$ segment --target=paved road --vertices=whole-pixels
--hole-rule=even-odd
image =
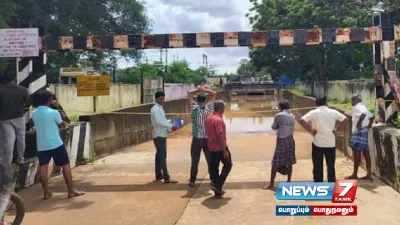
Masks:
[[[199,177],[204,180],[195,188],[189,188],[187,182],[190,163],[189,149],[190,145],[190,138],[184,135],[169,139],[168,144],[168,165],[172,176],[181,183],[175,184],[165,184],[153,181],[154,155],[154,148],[151,142],[129,148],[120,153],[99,160],[92,164],[79,167],[73,170],[77,186],[88,193],[83,197],[67,200],[62,176],[51,179],[51,187],[55,194],[51,200],[41,201],[42,194],[40,185],[36,185],[21,192],[26,204],[27,213],[23,225],[69,225],[73,224],[86,225],[126,225],[147,224],[151,225],[224,224],[249,224],[253,225],[264,224],[360,224],[364,225],[393,224],[400,224],[400,194],[378,181],[374,183],[362,182],[358,191],[356,203],[359,207],[359,217],[275,217],[275,205],[280,204],[308,205],[312,203],[304,201],[277,201],[272,191],[261,190],[269,177],[275,139],[274,134],[262,133],[251,134],[238,133],[228,135],[233,157],[233,169],[225,187],[227,193],[224,199],[214,199],[211,194],[204,158],[202,158]],[[312,181],[310,151],[311,136],[300,131],[295,134],[298,162],[294,168],[293,180],[298,181]],[[339,155],[336,166],[338,179],[351,173],[352,163]],[[284,177],[278,175],[277,180],[284,181]],[[325,202],[317,202],[316,204],[330,204]]]

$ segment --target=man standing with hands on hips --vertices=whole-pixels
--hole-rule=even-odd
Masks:
[[[360,94],[355,94],[350,98],[353,106],[352,111],[352,134],[349,144],[353,151],[354,166],[354,170],[352,175],[345,179],[358,179],[358,175],[357,175],[361,160],[361,155],[363,155],[365,159],[367,170],[367,175],[360,179],[366,180],[373,181],[371,169],[371,161],[369,149],[368,136],[368,130],[371,126],[373,122],[374,117],[362,103],[362,98]]]
[[[166,160],[167,156],[167,136],[170,131],[174,131],[178,129],[178,127],[174,126],[167,120],[163,106],[165,101],[165,93],[161,91],[155,92],[155,99],[156,103],[154,105],[151,109],[151,121],[153,129],[152,134],[154,143],[156,148],[155,165],[155,172],[156,180],[161,181],[159,180],[164,180],[164,183],[177,183],[177,181],[173,180],[170,176],[167,168],[167,164]]]
[[[336,110],[330,109],[327,105],[327,97],[323,95],[316,98],[316,102],[317,108],[309,112],[304,116],[302,118],[300,122],[305,129],[313,135],[312,153],[313,173],[314,182],[323,182],[323,160],[325,156],[327,167],[328,182],[335,182],[336,180],[335,168],[336,150],[336,143],[335,136],[337,133],[336,122],[340,121],[339,129],[343,130],[346,124],[347,117]]]
[[[217,100],[214,104],[214,112],[206,120],[205,127],[206,125],[206,132],[210,153],[210,171],[211,179],[214,184],[212,187],[216,197],[222,197],[225,193],[222,188],[231,170],[232,166],[231,154],[227,146],[226,127],[222,116],[224,112],[225,107],[225,103],[221,100]],[[223,165],[221,173],[219,173],[219,165],[221,161]]]

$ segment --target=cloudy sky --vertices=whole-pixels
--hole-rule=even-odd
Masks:
[[[145,4],[148,11],[148,15],[153,23],[151,33],[156,34],[170,33],[207,32],[250,31],[251,27],[245,15],[251,6],[248,0],[200,0],[196,1],[186,0],[145,0]],[[194,49],[168,49],[168,61],[186,59],[193,69],[200,67],[203,63],[202,55],[207,54],[209,66],[213,66],[219,74],[226,72],[235,72],[241,59],[248,58],[248,48],[198,48]],[[155,61],[160,59],[160,51],[152,49],[144,51],[149,62]],[[132,64],[121,60],[119,67],[124,68],[128,66],[132,66]],[[164,61],[165,59],[165,51],[162,55]]]

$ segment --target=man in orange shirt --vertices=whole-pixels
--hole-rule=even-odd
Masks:
[[[231,170],[232,166],[231,155],[227,145],[226,130],[226,126],[223,120],[222,116],[224,112],[225,107],[225,103],[221,100],[217,100],[214,104],[214,112],[207,118],[205,123],[207,138],[210,154],[210,164],[209,168],[211,179],[214,184],[215,185],[211,187],[217,197],[222,197],[225,193],[222,188]],[[219,165],[222,161],[223,167],[221,172],[219,175]]]

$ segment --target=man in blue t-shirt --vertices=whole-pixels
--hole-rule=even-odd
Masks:
[[[84,195],[86,193],[76,190],[73,186],[73,182],[69,159],[69,157],[60,135],[59,128],[66,128],[67,123],[62,120],[59,112],[49,107],[52,102],[52,93],[49,91],[40,91],[38,94],[38,101],[39,107],[33,112],[32,117],[36,130],[37,149],[40,166],[40,178],[44,192],[43,200],[49,199],[53,194],[49,191],[48,182],[48,165],[52,157],[53,158],[54,164],[62,167],[63,174],[68,190],[68,198]]]

